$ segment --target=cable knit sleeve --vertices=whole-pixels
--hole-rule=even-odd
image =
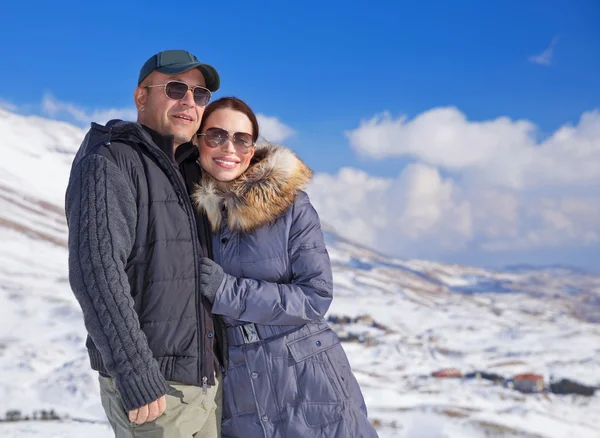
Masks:
[[[135,310],[125,269],[126,263],[134,243],[137,218],[136,202],[130,186],[119,168],[105,157],[91,155],[82,159],[72,170],[66,197],[66,214],[69,227],[69,280],[73,291],[82,308],[85,325],[89,334],[100,353],[106,369],[114,379],[126,409],[131,410],[145,405],[157,399],[167,392],[167,384],[151,351]]]

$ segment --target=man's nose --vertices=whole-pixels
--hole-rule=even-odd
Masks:
[[[184,103],[190,106],[194,106],[195,104],[193,92],[191,89],[188,89],[186,93],[182,99],[180,100]]]

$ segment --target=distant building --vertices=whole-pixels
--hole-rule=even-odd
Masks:
[[[545,387],[543,376],[535,374],[529,373],[519,374],[513,377],[513,388],[521,392],[526,393],[536,393],[544,391]]]
[[[461,371],[455,368],[446,368],[434,372],[433,371],[431,375],[434,377],[443,378],[460,378],[463,376],[462,375]]]

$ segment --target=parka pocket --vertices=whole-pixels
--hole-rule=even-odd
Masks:
[[[241,364],[229,368],[224,379],[224,387],[230,386],[231,391],[225,390],[223,394],[223,410],[224,417],[227,415],[240,415],[248,413],[257,412],[257,408],[255,402],[254,393],[247,368],[245,364]]]
[[[231,418],[233,414],[233,402],[234,398],[233,395],[232,386],[230,382],[230,377],[228,373],[223,376],[223,381],[222,385],[223,389],[222,396],[222,420],[224,421]]]
[[[299,339],[294,340],[287,343],[287,346],[292,356],[296,362],[300,362],[310,357],[327,350],[340,343],[339,339],[335,333],[331,328],[327,328],[317,333],[312,333]]]
[[[302,338],[287,343],[288,350],[295,362],[295,369],[299,395],[304,401],[312,403],[321,403],[342,402],[348,398],[348,393],[330,357],[331,350],[340,344],[339,338],[330,327],[317,333],[310,334]]]
[[[350,396],[348,388],[348,368],[343,365],[343,362],[337,361],[339,351],[343,352],[340,354],[345,354],[342,349],[341,345],[339,343],[324,353],[328,361],[329,365],[336,380],[341,390],[344,399],[348,399]]]

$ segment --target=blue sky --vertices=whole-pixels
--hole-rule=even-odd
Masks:
[[[347,133],[386,110],[395,122],[404,115],[409,120],[436,108],[453,106],[471,122],[495,120],[499,117],[527,120],[536,126],[535,137],[541,142],[565,124],[577,124],[582,114],[600,107],[600,4],[595,1],[549,1],[472,1],[369,2],[307,1],[294,3],[277,1],[215,2],[215,6],[153,2],[135,3],[106,1],[100,6],[67,0],[48,10],[46,2],[11,2],[3,7],[4,22],[0,28],[3,64],[0,74],[0,100],[23,112],[39,112],[44,95],[89,111],[132,107],[132,92],[141,64],[155,52],[170,48],[187,48],[205,62],[213,64],[221,73],[222,87],[216,96],[235,95],[244,99],[259,113],[276,118],[296,132],[284,142],[295,149],[317,173],[334,174],[346,166],[374,177],[396,180],[406,166],[419,160],[435,167],[443,178],[452,178],[460,186],[472,176],[457,168],[408,153],[372,154],[361,140],[351,144]],[[477,261],[474,250],[465,249],[461,254],[445,250],[423,252],[422,256]],[[560,245],[552,250],[552,261],[586,264],[570,250],[561,255]],[[576,190],[591,191],[597,180]],[[582,248],[582,254],[597,249],[598,244]],[[507,262],[496,252],[489,260]],[[476,245],[481,236],[476,236],[466,245]],[[525,251],[523,259],[539,260]],[[561,191],[574,189],[569,184],[558,187]]]

